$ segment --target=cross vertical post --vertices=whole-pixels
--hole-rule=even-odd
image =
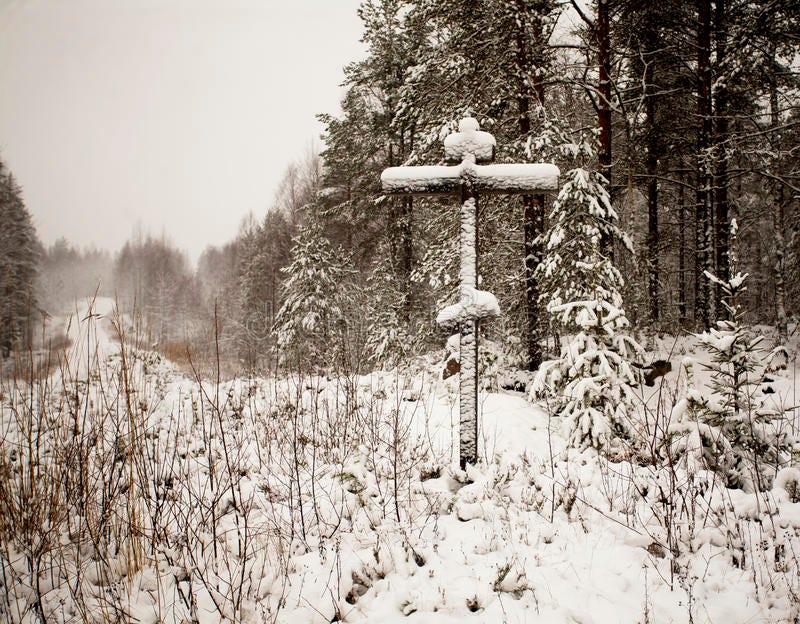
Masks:
[[[463,470],[467,463],[475,463],[477,458],[478,420],[478,353],[479,317],[463,319],[459,327],[459,361],[460,365],[459,380],[460,464]],[[478,208],[477,196],[470,181],[466,180],[461,186],[460,243],[460,301],[469,301],[477,289],[478,268],[477,255],[477,216]]]
[[[444,142],[446,161],[457,165],[391,167],[383,171],[381,178],[383,190],[390,195],[449,195],[461,198],[460,221],[460,301],[438,312],[437,321],[442,327],[457,327],[459,331],[459,355],[460,361],[459,384],[459,461],[462,469],[478,461],[478,348],[480,320],[495,317],[500,313],[496,298],[490,293],[478,289],[478,248],[477,223],[479,194],[525,194],[557,190],[559,169],[553,164],[488,164],[494,159],[495,139],[491,134],[480,130],[475,118],[467,117],[460,121],[458,131],[447,136]]]

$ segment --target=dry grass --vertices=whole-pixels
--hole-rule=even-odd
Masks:
[[[353,380],[345,377],[332,382],[295,370],[282,385],[264,379],[223,383],[219,352],[211,352],[210,380],[183,342],[164,345],[166,354],[184,353],[194,381],[181,395],[166,394],[170,376],[186,381],[156,352],[137,349],[144,334],[118,315],[111,319],[111,333],[119,344],[119,353],[100,358],[93,327],[98,318],[87,316],[78,343],[51,355],[54,366],[31,369],[31,375],[2,377],[0,393],[0,621],[18,623],[131,621],[144,586],[158,622],[198,622],[199,609],[211,609],[222,622],[240,622],[252,617],[257,604],[261,621],[277,621],[287,588],[291,553],[331,539],[348,522],[340,494],[347,464],[364,440],[370,440],[370,455],[364,459],[381,490],[381,515],[405,519],[409,478],[424,452],[405,443],[410,415],[387,399],[359,400]]]

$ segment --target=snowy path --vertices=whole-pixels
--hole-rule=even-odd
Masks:
[[[81,379],[86,377],[89,371],[97,370],[98,366],[104,362],[107,357],[119,351],[119,344],[111,335],[112,329],[110,321],[114,313],[115,303],[113,299],[105,297],[98,297],[94,299],[84,299],[76,302],[76,309],[68,318],[65,323],[67,336],[70,342],[67,352],[67,363],[73,378]]]

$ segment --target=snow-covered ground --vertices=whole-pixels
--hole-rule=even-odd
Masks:
[[[135,622],[420,622],[554,623],[799,622],[800,613],[800,500],[779,487],[759,494],[727,489],[711,472],[694,472],[640,455],[632,461],[613,462],[592,451],[566,450],[559,420],[513,391],[481,393],[480,464],[463,472],[457,468],[458,379],[440,380],[437,367],[421,360],[414,372],[337,377],[295,376],[285,380],[241,379],[217,385],[187,378],[158,355],[119,347],[104,320],[113,314],[111,301],[98,301],[71,325],[73,376],[61,385],[29,395],[5,391],[0,422],[0,475],[12,500],[40,500],[23,510],[6,503],[12,513],[0,527],[0,620],[12,622],[130,621]],[[672,392],[680,388],[683,356],[704,357],[683,339],[678,346],[655,345],[673,360],[673,371],[651,388],[642,388],[642,404],[654,418],[668,418]],[[796,405],[797,374],[792,361],[789,370],[773,374],[773,395],[786,406]],[[25,466],[28,439],[41,443],[38,471]],[[52,415],[36,427],[18,415],[44,409]],[[59,486],[41,487],[40,480],[57,478]],[[30,530],[9,525],[24,520]]]
[[[113,338],[112,319],[114,318],[115,304],[114,299],[103,297],[82,299],[76,302],[75,310],[66,316],[64,323],[64,331],[72,347],[66,362],[77,365],[72,372],[77,376],[85,378],[89,371],[97,368],[111,355],[119,351],[119,345],[117,340]]]

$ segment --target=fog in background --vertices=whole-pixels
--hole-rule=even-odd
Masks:
[[[222,244],[234,236],[242,218],[252,211],[260,218],[268,207],[286,167],[318,140],[322,128],[314,114],[338,111],[344,65],[363,56],[356,0],[219,0],[95,0],[0,2],[0,154],[23,187],[25,201],[45,246],[64,236],[74,245],[117,249],[138,229],[167,235],[195,261],[208,244]]]

